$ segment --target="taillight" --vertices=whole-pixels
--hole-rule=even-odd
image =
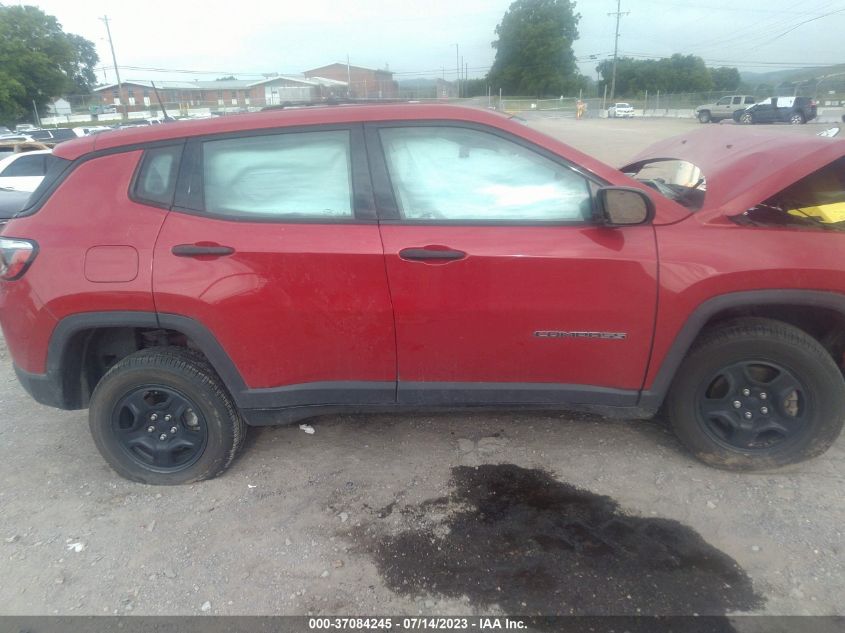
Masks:
[[[7,281],[19,279],[25,272],[35,258],[38,249],[36,243],[28,240],[4,237],[0,237],[0,279]]]

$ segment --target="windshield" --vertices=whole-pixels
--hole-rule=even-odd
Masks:
[[[665,197],[693,211],[700,209],[703,204],[706,191],[706,180],[699,167],[687,161],[672,159],[657,159],[634,164],[622,169],[626,174],[650,187]]]

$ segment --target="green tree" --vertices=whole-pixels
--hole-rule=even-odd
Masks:
[[[516,0],[510,6],[495,31],[498,39],[491,44],[496,51],[494,63],[488,75],[488,81],[497,91],[500,87],[506,94],[516,95],[547,96],[560,95],[577,90],[584,83],[584,79],[578,72],[572,45],[578,37],[577,26],[581,16],[574,12],[575,3],[568,0]]]
[[[715,89],[728,90],[736,89],[739,83],[739,72],[734,68],[708,69],[704,61],[698,56],[676,54],[670,57],[657,60],[638,60],[624,57],[617,60],[616,91],[617,96],[634,96],[648,91],[653,93],[659,90],[666,93],[705,92]],[[598,65],[597,70],[601,74],[603,84],[610,85],[613,64],[612,60],[605,60]],[[729,87],[718,88],[721,85]]]
[[[227,76],[220,77],[215,80],[216,81],[225,81],[234,80],[238,79],[233,75],[229,75]]]
[[[57,20],[33,6],[0,6],[0,120],[7,123],[17,121],[31,110],[33,102],[41,109],[54,98],[70,92],[89,92],[95,81],[93,69],[98,59],[93,43],[79,36],[65,33]]]
[[[741,83],[740,75],[737,68],[729,67],[710,68],[712,80],[713,78],[713,89],[719,91],[733,91],[738,89]]]

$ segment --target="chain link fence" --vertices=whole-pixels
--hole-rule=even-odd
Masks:
[[[698,106],[717,103],[720,98],[743,93],[740,91],[712,92],[694,93],[646,93],[636,97],[615,99],[612,103],[607,97],[563,97],[544,99],[528,97],[493,95],[459,99],[447,95],[422,97],[419,93],[411,100],[422,103],[450,103],[495,110],[517,115],[537,113],[545,117],[578,117],[585,118],[607,117],[609,109],[616,103],[629,103],[634,109],[634,116],[693,118]],[[155,96],[145,99],[143,103],[128,105],[105,104],[101,94],[67,96],[50,106],[47,112],[39,113],[42,124],[47,126],[90,125],[111,125],[121,122],[125,116],[128,120],[162,118],[162,111]],[[165,100],[164,106],[169,116],[176,118],[222,116],[263,109],[264,104],[249,103],[243,100],[236,103],[221,100],[203,101],[187,98],[179,101]],[[837,112],[845,103],[845,94],[826,94],[819,102],[820,114],[824,107]],[[398,100],[408,100],[408,94],[396,97],[383,97],[373,96],[355,99],[359,102],[392,102]],[[771,94],[751,94],[758,100],[768,98]]]

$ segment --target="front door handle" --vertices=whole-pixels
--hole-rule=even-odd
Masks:
[[[235,249],[229,246],[217,245],[193,244],[180,244],[172,247],[171,251],[173,255],[181,257],[195,257],[210,256],[217,257],[230,255],[234,253]]]
[[[459,260],[465,258],[467,253],[463,251],[442,247],[434,247],[428,246],[426,247],[418,247],[406,248],[399,251],[399,257],[405,260],[412,261],[438,260],[443,261]]]

